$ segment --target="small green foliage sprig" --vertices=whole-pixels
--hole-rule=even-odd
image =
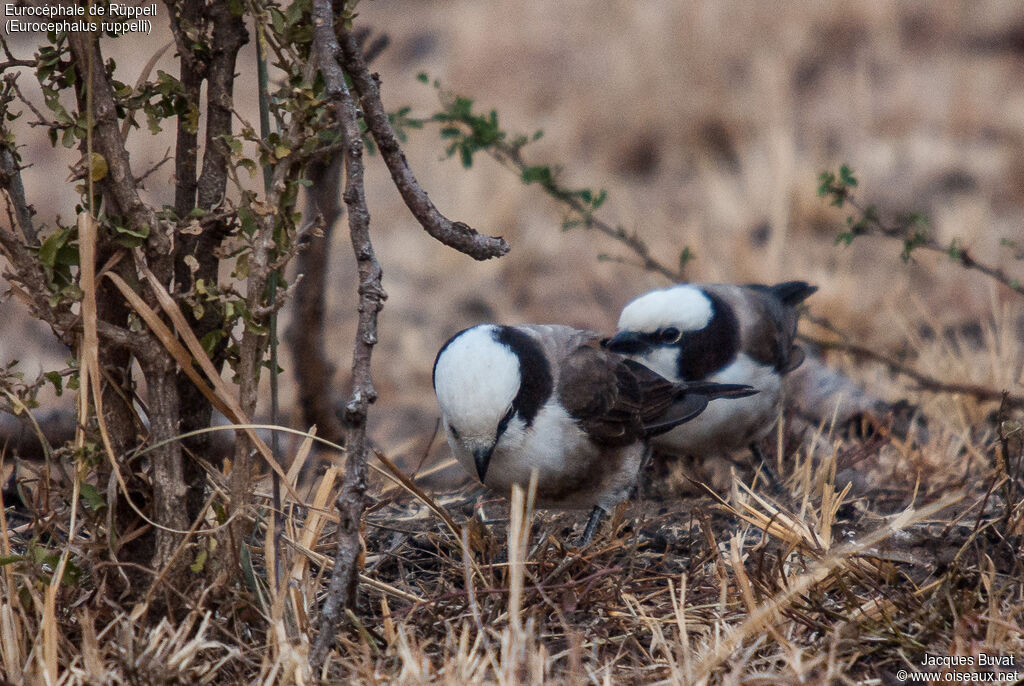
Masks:
[[[934,252],[943,253],[966,269],[979,271],[1023,296],[1024,288],[1019,278],[1011,277],[1002,269],[977,261],[968,251],[962,240],[954,237],[947,246],[929,234],[927,219],[920,213],[910,213],[889,221],[884,220],[876,205],[861,205],[854,197],[854,190],[858,185],[858,180],[849,166],[843,163],[837,172],[823,171],[818,175],[818,195],[829,200],[830,205],[841,208],[849,204],[856,212],[846,217],[846,229],[836,236],[836,244],[850,245],[857,236],[878,235],[899,240],[902,244],[901,258],[906,264],[912,260],[914,251],[921,248]],[[1004,238],[1000,242],[1003,247],[1017,248],[1014,241]],[[1024,253],[1016,252],[1013,257],[1018,260],[1024,259]]]
[[[501,128],[497,111],[493,109],[486,113],[475,112],[473,99],[446,93],[437,80],[431,81],[427,74],[421,73],[417,78],[424,83],[430,83],[439,92],[442,110],[421,121],[441,124],[440,136],[446,141],[445,153],[449,157],[458,157],[464,167],[470,168],[477,153],[485,153],[517,174],[521,182],[527,185],[536,185],[569,210],[561,225],[563,231],[580,228],[597,230],[623,245],[633,253],[638,260],[599,253],[598,260],[635,265],[661,274],[673,281],[684,281],[684,268],[696,256],[688,246],[683,248],[678,259],[678,268],[670,267],[651,255],[649,248],[636,232],[629,232],[623,227],[606,223],[594,214],[609,199],[606,189],[571,188],[559,180],[560,170],[557,166],[530,163],[522,155],[523,148],[543,137],[543,130],[537,130],[532,135],[512,134]]]
[[[60,370],[40,371],[34,380],[26,381],[24,372],[19,370],[20,360],[12,360],[0,367],[0,402],[7,406],[7,401],[3,397],[13,398],[27,409],[34,409],[39,407],[38,395],[47,385],[51,386],[57,396],[62,396],[65,387],[76,391],[78,387],[78,372],[75,360],[71,359],[66,363],[70,366]],[[4,411],[17,414],[16,408],[4,407]]]

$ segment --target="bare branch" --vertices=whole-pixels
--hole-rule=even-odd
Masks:
[[[18,74],[9,74],[4,76],[5,83],[9,85],[17,97],[36,117],[38,121],[30,123],[31,126],[44,126],[54,128],[65,128],[45,116],[30,99],[25,96],[18,85]]]
[[[970,395],[980,401],[996,401],[1005,400],[1005,407],[1024,408],[1024,396],[1011,395],[1004,391],[975,384],[947,383],[925,374],[890,357],[863,346],[846,341],[830,341],[802,334],[798,334],[798,339],[825,350],[836,350],[850,353],[857,357],[868,359],[883,364],[894,372],[912,379],[917,383],[920,390],[937,393]]]
[[[640,261],[639,266],[648,271],[656,272],[674,282],[681,282],[686,280],[681,270],[672,269],[652,256],[646,243],[635,233],[630,233],[620,226],[613,226],[601,220],[576,196],[553,182],[542,184],[546,193],[568,207],[580,217],[584,229],[595,229],[622,244],[636,255]],[[499,162],[512,169],[521,176],[531,167],[523,159],[519,148],[502,141],[496,141],[493,146],[487,148],[487,152]],[[614,258],[609,261],[620,261]]]
[[[222,137],[232,133],[231,123],[233,100],[234,70],[238,50],[248,41],[248,35],[241,17],[235,16],[227,3],[213,3],[209,10],[213,25],[211,47],[213,54],[207,70],[207,91],[208,99],[205,148],[201,172],[198,183],[197,203],[200,208],[209,209],[217,205],[223,197],[225,191],[230,153]]]
[[[368,447],[366,433],[367,408],[377,397],[372,381],[370,366],[373,347],[377,339],[377,316],[386,297],[381,285],[381,270],[374,253],[369,232],[369,214],[366,206],[363,182],[362,143],[356,106],[345,82],[345,76],[338,62],[339,51],[329,0],[314,0],[313,7],[315,61],[324,79],[327,100],[342,128],[346,144],[345,159],[346,180],[344,198],[348,210],[350,234],[359,272],[359,319],[353,353],[351,396],[345,407],[345,418],[349,425],[347,445],[348,451],[343,487],[335,503],[340,516],[335,564],[327,598],[323,607],[318,637],[309,658],[315,674],[334,642],[337,623],[344,610],[354,607],[356,586],[358,579],[357,561],[362,548],[359,532],[365,497]],[[343,41],[352,37],[343,33]]]
[[[147,178],[167,162],[171,159],[170,150],[168,149],[163,157],[146,171],[138,177],[137,182],[140,184]]]
[[[117,208],[134,227],[149,226],[149,235],[146,241],[146,250],[152,270],[163,283],[170,283],[173,268],[172,243],[169,227],[160,222],[151,208],[141,201],[136,180],[132,173],[129,156],[121,136],[112,86],[106,72],[97,41],[90,34],[70,32],[67,37],[75,62],[83,67],[91,62],[93,66],[91,83],[85,84],[85,76],[80,81],[79,88],[88,88],[92,90],[94,116],[93,137],[96,151],[107,161],[108,174],[101,182],[105,192],[113,201]]]
[[[1024,296],[1024,280],[1007,274],[1003,269],[978,261],[955,239],[948,245],[943,245],[934,237],[914,228],[914,220],[900,221],[894,224],[883,221],[874,207],[861,205],[853,196],[849,188],[845,186],[832,184],[829,188],[829,192],[835,199],[832,203],[840,206],[845,201],[860,213],[861,217],[850,230],[849,236],[874,235],[904,241],[904,260],[909,260],[911,251],[919,247],[930,251],[944,254],[959,264],[965,269],[980,272],[1019,294]]]
[[[341,180],[341,155],[333,158],[314,162],[309,166],[307,174],[311,182],[306,201],[306,219],[320,217],[323,223],[323,237],[311,237],[298,257],[297,272],[303,277],[295,292],[295,312],[287,333],[291,350],[302,353],[293,355],[293,369],[297,384],[304,426],[317,425],[319,434],[328,440],[339,444],[343,439],[344,428],[335,411],[333,384],[334,366],[325,354],[326,348],[323,344],[323,326],[325,306],[325,288],[330,240],[333,228],[341,214],[339,201]]]
[[[20,59],[16,58],[11,51],[6,39],[0,36],[0,44],[7,59],[6,61],[0,64],[0,74],[12,68],[23,67],[36,67],[36,61]]]
[[[478,260],[484,260],[505,255],[509,250],[509,245],[503,238],[484,236],[464,223],[450,220],[440,213],[420,186],[408,165],[382,103],[376,78],[369,73],[366,61],[359,49],[357,39],[352,35],[342,30],[340,38],[343,51],[345,71],[352,79],[356,90],[359,94],[364,120],[380,151],[394,182],[407,206],[425,230],[437,240]]]
[[[32,218],[35,213],[34,209],[28,203],[26,198],[19,165],[11,145],[4,143],[0,145],[0,187],[7,191],[8,197],[14,210],[18,225],[27,244],[33,245],[38,241]]]

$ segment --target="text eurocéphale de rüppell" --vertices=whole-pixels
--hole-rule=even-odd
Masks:
[[[138,5],[112,2],[105,6],[100,4],[87,7],[80,5],[49,5],[25,6],[12,3],[4,3],[4,24],[7,33],[84,32],[106,32],[115,34],[138,33],[151,34],[154,22],[147,18],[157,16],[157,3]]]

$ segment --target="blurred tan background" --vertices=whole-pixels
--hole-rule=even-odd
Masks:
[[[544,138],[524,150],[530,163],[559,165],[565,185],[608,190],[601,218],[639,233],[661,260],[673,264],[685,245],[697,255],[686,272],[695,280],[756,281],[804,279],[820,285],[810,310],[841,325],[857,342],[894,355],[913,350],[915,363],[940,378],[1021,389],[1021,301],[939,256],[916,252],[916,264],[902,264],[899,243],[861,237],[850,247],[833,245],[847,215],[816,196],[818,172],[848,163],[861,181],[857,196],[889,213],[921,211],[942,243],[958,237],[973,255],[1024,276],[1024,266],[999,239],[1024,240],[1024,10],[1018,1],[862,2],[518,2],[363,0],[356,23],[390,35],[391,47],[376,61],[388,110],[411,104],[413,117],[437,111],[437,93],[414,77],[424,71],[451,92],[474,98],[481,110],[497,109],[505,129],[526,134],[543,128]],[[429,436],[437,412],[429,380],[434,353],[449,335],[476,322],[556,321],[599,330],[613,329],[621,305],[645,290],[666,284],[662,278],[628,266],[597,261],[598,253],[630,256],[613,241],[581,230],[562,232],[563,209],[483,155],[470,171],[444,156],[436,126],[413,132],[405,149],[414,171],[441,211],[486,233],[507,237],[513,250],[503,259],[478,263],[432,241],[406,211],[379,158],[368,158],[367,182],[373,235],[388,294],[373,367],[380,399],[372,415],[372,435],[386,450],[414,454]],[[58,183],[78,155],[50,149],[39,129],[26,133],[26,188],[43,221],[73,215],[74,191]],[[334,235],[329,341],[339,389],[345,388],[354,329],[355,277],[344,223]],[[20,357],[30,373],[64,357],[11,301],[4,301],[0,361]],[[164,38],[109,40],[104,49],[124,70],[121,80],[132,83]],[[886,397],[920,400],[882,371],[836,355],[830,361]],[[161,158],[173,141],[135,131],[131,140],[136,175]],[[149,178],[149,193],[158,203],[169,201],[169,164]],[[240,109],[256,121],[255,88],[239,81]],[[942,419],[965,427],[981,415],[960,405]],[[291,408],[291,377],[285,372],[283,408]],[[251,43],[238,70],[247,73],[255,58]],[[22,53],[31,52],[34,41],[23,38],[13,45]],[[158,67],[176,74],[170,50]]]

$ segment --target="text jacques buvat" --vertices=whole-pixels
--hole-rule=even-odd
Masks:
[[[4,3],[5,26],[7,33],[48,32],[74,32],[99,31],[117,34],[134,33],[151,33],[153,24],[148,18],[157,16],[157,3],[140,5],[111,2],[108,6],[98,5],[87,7],[79,5],[43,5],[25,6],[12,3]]]

